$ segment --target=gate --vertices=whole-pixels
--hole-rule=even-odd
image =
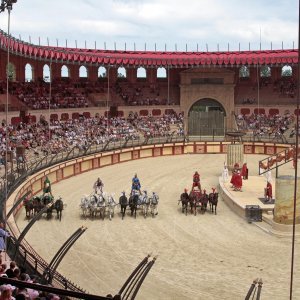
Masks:
[[[188,134],[191,136],[225,136],[225,129],[224,125],[225,121],[224,112],[220,111],[190,111],[188,122]]]

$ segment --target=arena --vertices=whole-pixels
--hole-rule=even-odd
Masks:
[[[206,155],[188,155],[142,159],[107,167],[68,179],[54,186],[53,191],[56,195],[61,195],[67,204],[61,223],[55,220],[49,222],[45,219],[39,220],[31,230],[26,238],[31,245],[49,262],[64,241],[81,225],[87,226],[88,230],[76,243],[61,265],[59,271],[94,294],[106,294],[119,288],[140,259],[149,253],[159,256],[139,295],[139,299],[239,299],[248,289],[250,279],[261,276],[264,280],[264,299],[285,299],[288,294],[288,285],[289,271],[286,267],[290,259],[290,238],[280,238],[268,234],[253,224],[249,224],[230,210],[221,199],[218,206],[218,214],[191,215],[185,216],[178,205],[179,196],[183,189],[191,186],[191,176],[196,168],[200,173],[202,187],[208,190],[218,185],[218,179],[221,174],[225,156],[220,154],[208,154]],[[134,171],[138,173],[143,189],[156,191],[160,195],[159,214],[154,218],[145,218],[139,214],[136,220],[128,213],[123,221],[118,212],[111,222],[107,217],[103,220],[84,220],[79,206],[81,195],[91,192],[96,177],[100,176],[104,182],[106,191],[115,191],[118,197],[122,190],[129,192]],[[260,156],[248,154],[247,159],[251,176],[257,176],[257,166]],[[16,219],[21,232],[28,222],[25,216],[25,210],[21,210]],[[291,164],[283,171],[287,174],[292,171]],[[298,288],[295,295],[300,295]]]
[[[56,39],[56,43],[46,42],[27,40],[10,28],[10,17],[14,20],[15,7],[19,6],[24,14],[24,4],[13,0],[1,0],[0,13],[8,12],[7,30],[0,19],[0,300],[25,299],[57,300],[61,299],[118,300],[137,299],[189,300],[198,299],[261,299],[300,299],[300,263],[298,259],[300,219],[298,179],[299,139],[299,111],[300,53],[294,44],[262,46],[260,27],[260,45],[239,46],[232,50],[230,44],[212,49],[208,44],[197,46],[202,34],[190,26],[188,32],[197,34],[196,46],[170,49],[164,40],[164,48],[143,43],[142,50],[124,43],[124,48],[99,46],[96,33],[106,28],[103,38],[110,36],[109,29],[120,26],[116,36],[122,39],[122,34],[136,34],[140,30],[158,32],[165,30],[165,38],[182,33],[176,23],[193,26],[192,17],[201,29],[207,17],[214,26],[226,15],[227,21],[216,32],[224,35],[224,25],[231,36],[238,36],[246,23],[250,24],[246,36],[253,34],[253,24],[234,2],[225,6],[217,0],[210,3],[212,20],[198,0],[187,6],[175,2],[165,8],[167,1],[115,1],[97,4],[87,0],[81,16],[61,16],[61,10],[54,11],[58,23],[51,21],[50,28],[59,32],[65,30],[62,20],[71,18],[72,32],[84,33],[84,38],[93,34],[95,41],[92,46],[71,45],[66,38],[64,46]],[[136,218],[130,215],[128,206],[124,219],[120,211],[119,198],[123,192],[132,198],[139,192],[157,193],[159,198],[157,210],[145,217],[139,204]],[[138,277],[127,297],[119,290],[136,267],[149,254],[154,263],[149,273],[141,273],[145,278]],[[38,26],[33,16],[34,6],[23,16],[17,14],[19,22],[11,22],[14,27],[31,25],[42,30],[56,5],[43,4],[46,15],[41,14],[44,22]],[[213,203],[207,194],[217,191],[217,214],[212,213],[205,205]],[[92,198],[103,202],[104,220],[99,217],[91,204]],[[185,189],[188,193],[187,215],[181,206],[184,202],[181,197]],[[74,2],[64,1],[56,4],[67,12]],[[68,250],[65,246],[76,230],[83,231],[77,236]],[[98,177],[104,182],[103,193],[94,188]],[[114,217],[109,219],[111,195],[115,200]],[[63,208],[61,222],[56,216],[57,200]],[[250,298],[250,287],[254,279],[262,279],[256,285]],[[285,19],[273,38],[282,35]],[[82,210],[83,199],[90,201],[87,211]],[[147,9],[142,21],[135,17],[144,12],[142,8]],[[274,31],[274,18],[266,34]],[[173,21],[174,10],[179,7],[180,13]],[[28,24],[20,22],[28,16],[32,19]],[[233,20],[241,24],[230,30]],[[133,178],[136,174],[140,181],[141,189]],[[260,11],[269,11],[267,19],[273,15],[265,6]],[[217,34],[206,27],[209,37]],[[117,14],[116,18],[110,15],[109,8]],[[149,7],[158,13],[152,17]],[[200,185],[194,175],[200,173]],[[185,32],[181,40],[189,38]],[[256,6],[251,2],[250,12]],[[289,27],[285,35],[293,30]]]

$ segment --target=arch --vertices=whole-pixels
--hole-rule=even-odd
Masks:
[[[50,69],[49,65],[45,64],[43,67],[43,80],[46,82],[50,82]]]
[[[226,118],[226,111],[221,103],[214,99],[210,98],[204,98],[197,101],[192,104],[189,110],[188,115],[193,111],[200,111],[204,112],[215,111],[219,111],[225,114],[224,115]]]
[[[157,70],[157,78],[167,78],[167,73],[166,68],[162,67],[159,67]]]
[[[260,77],[264,78],[271,77],[271,68],[268,66],[262,66],[260,69]]]
[[[69,68],[65,65],[64,64],[61,68],[61,77],[64,78],[69,78],[70,76]]]
[[[282,77],[291,77],[293,75],[292,68],[291,66],[287,65],[286,65],[282,67],[281,74]]]
[[[127,76],[126,69],[123,67],[119,67],[117,71],[117,77],[120,78],[126,78]]]
[[[146,69],[143,67],[139,67],[137,70],[137,78],[147,78]]]
[[[84,66],[80,66],[79,71],[79,78],[88,78],[88,69]]]
[[[30,82],[33,81],[34,76],[33,75],[33,68],[31,64],[27,63],[25,66],[25,80],[26,82]]]
[[[104,66],[100,66],[98,69],[98,78],[106,78],[107,76],[107,70]]]
[[[9,80],[12,81],[16,81],[16,69],[15,65],[11,62],[10,61],[8,65],[5,66],[7,66],[6,69],[8,76]]]
[[[245,66],[242,66],[239,70],[239,78],[249,78],[250,76],[250,71],[248,67],[244,65]]]
[[[192,104],[188,112],[188,131],[189,135],[200,136],[225,136],[225,122],[226,112],[222,104],[215,99],[207,98],[202,99],[198,100]]]

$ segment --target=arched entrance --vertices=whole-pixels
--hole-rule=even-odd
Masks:
[[[191,136],[224,136],[225,132],[225,122],[226,112],[223,106],[217,101],[209,98],[205,98],[197,101],[191,107],[188,114],[188,134]]]

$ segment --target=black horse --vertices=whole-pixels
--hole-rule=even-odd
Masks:
[[[196,217],[197,213],[197,208],[201,202],[200,203],[202,195],[201,192],[195,191],[191,191],[189,195],[189,202],[191,210],[191,213],[195,215]]]
[[[218,197],[218,193],[210,193],[209,196],[209,200],[210,210],[213,214],[214,211],[216,215],[217,214],[216,210],[217,212]]]
[[[26,218],[31,218],[31,217],[34,213],[34,204],[33,199],[28,199],[30,200],[24,200],[23,203],[25,208],[26,214]]]
[[[121,211],[122,219],[122,221],[125,215],[126,209],[128,204],[128,200],[125,194],[123,194],[119,199],[119,203],[121,207]]]
[[[180,200],[178,201],[181,201],[182,207],[182,213],[186,212],[185,213],[185,215],[187,215],[188,205],[190,200],[189,197],[188,193],[185,192],[180,195]]]
[[[57,220],[58,218],[60,222],[61,221],[62,213],[62,211],[64,207],[63,201],[62,200],[60,196],[55,202],[54,205],[54,207],[57,213]]]
[[[136,215],[138,204],[139,196],[138,194],[134,194],[129,197],[129,205],[131,212],[131,216],[133,216],[133,214],[136,219]]]
[[[203,214],[205,213],[207,209],[207,205],[209,201],[209,195],[205,193],[201,196],[200,202],[201,204],[201,213]]]
[[[42,197],[42,201],[43,207],[44,207],[53,201],[53,197],[49,195],[46,195]],[[47,219],[51,219],[52,217],[52,213],[53,205],[52,205],[46,210],[47,218]]]

